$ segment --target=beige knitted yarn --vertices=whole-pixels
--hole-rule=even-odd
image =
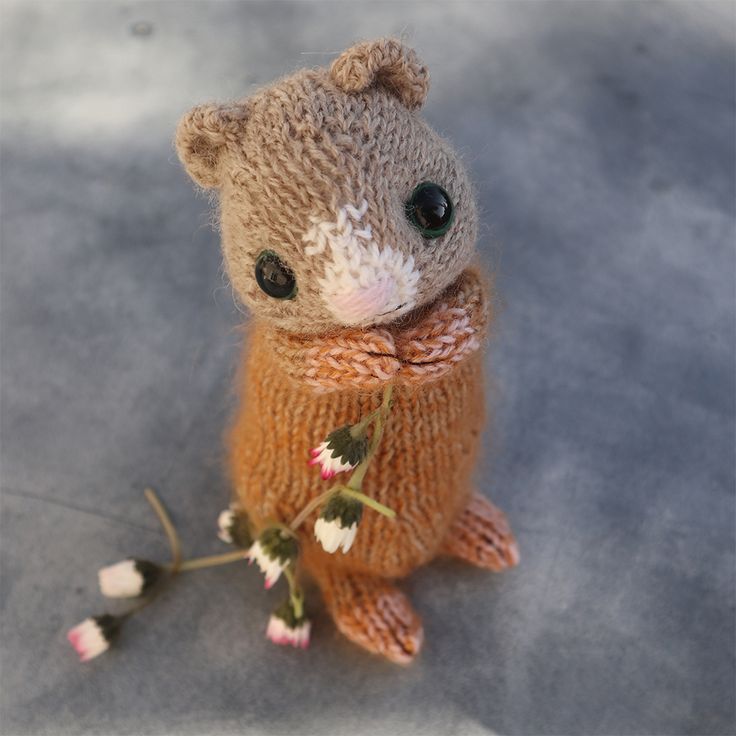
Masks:
[[[428,94],[429,74],[412,51],[393,38],[358,44],[338,57],[329,69],[301,70],[234,104],[198,106],[181,120],[176,137],[178,155],[197,184],[218,190],[223,251],[233,289],[253,313],[239,380],[241,403],[227,438],[234,491],[256,522],[290,519],[328,486],[307,463],[310,450],[335,428],[355,422],[378,405],[387,382],[395,383],[394,404],[383,440],[364,480],[365,492],[398,512],[395,521],[373,513],[364,515],[356,541],[348,553],[326,554],[311,536],[311,523],[300,532],[302,566],[317,580],[338,628],[354,641],[397,662],[410,661],[422,645],[422,622],[393,582],[443,552],[496,571],[514,565],[518,559],[515,542],[502,513],[472,490],[470,480],[483,420],[482,339],[490,314],[489,286],[472,265],[478,217],[471,187],[458,155],[416,113]]]

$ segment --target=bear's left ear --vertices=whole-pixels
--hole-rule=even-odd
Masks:
[[[413,50],[403,45],[397,38],[385,38],[374,41],[360,43],[344,51],[331,65],[330,74],[332,81],[340,88],[347,92],[360,92],[375,84],[380,85],[392,92],[410,109],[417,109],[425,102],[429,86],[429,74],[427,68],[422,64]]]
[[[235,143],[240,135],[248,115],[247,103],[238,103],[231,105],[206,104],[194,108],[181,119],[177,127],[175,142],[178,155],[187,172],[194,181],[204,188],[219,188],[221,181],[221,166],[223,155],[229,143]]]

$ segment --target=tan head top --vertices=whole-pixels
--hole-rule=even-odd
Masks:
[[[226,105],[202,105],[189,112],[180,122],[176,137],[177,151],[190,176],[204,188],[218,189],[223,248],[228,275],[239,297],[259,316],[273,325],[297,333],[331,332],[345,325],[365,326],[391,322],[418,306],[431,302],[460,275],[472,258],[476,239],[477,211],[468,177],[455,151],[422,120],[417,111],[427,97],[429,74],[413,52],[392,38],[355,45],[336,59],[329,69],[301,70],[238,102]]]

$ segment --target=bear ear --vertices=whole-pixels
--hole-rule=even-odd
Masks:
[[[337,86],[347,92],[360,92],[377,83],[392,92],[410,109],[417,109],[425,102],[429,86],[429,74],[427,68],[422,64],[413,50],[403,45],[397,38],[386,38],[373,41],[360,43],[344,51],[330,66],[330,77]]]
[[[231,105],[206,104],[196,107],[187,113],[178,124],[175,139],[175,144],[178,155],[187,172],[194,181],[204,188],[217,188],[221,185],[220,166],[223,155],[228,145],[236,142],[243,128],[248,115],[248,108],[244,102]]]

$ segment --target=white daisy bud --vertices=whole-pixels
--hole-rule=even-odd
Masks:
[[[245,549],[249,548],[253,542],[253,538],[250,521],[247,513],[231,504],[230,508],[221,512],[218,518],[218,535],[219,539],[228,544],[232,544],[238,547]]]
[[[250,548],[247,555],[251,563],[255,560],[265,577],[265,586],[268,590],[276,583],[284,569],[288,567],[298,556],[298,546],[295,538],[277,527],[270,527],[263,532],[255,543]]]
[[[304,616],[297,618],[290,600],[287,600],[271,615],[266,632],[267,638],[274,643],[281,645],[289,645],[305,649],[309,646],[311,625],[310,621]]]
[[[323,509],[314,526],[315,537],[327,552],[333,554],[340,546],[344,554],[348,552],[354,541],[359,523],[362,516],[363,504],[356,500],[337,493],[333,495]]]
[[[99,616],[90,617],[70,630],[67,635],[69,641],[79,655],[80,661],[85,662],[90,660],[107,651],[117,635],[122,622],[120,618],[107,614]]]
[[[160,577],[162,570],[158,565],[149,561],[130,558],[98,570],[99,587],[103,595],[114,598],[123,598],[140,596],[154,585]]]
[[[320,465],[322,479],[329,479],[338,473],[354,468],[366,457],[368,449],[368,441],[363,430],[354,437],[355,426],[347,425],[330,433],[324,442],[311,450],[312,457],[309,461],[309,465]]]

